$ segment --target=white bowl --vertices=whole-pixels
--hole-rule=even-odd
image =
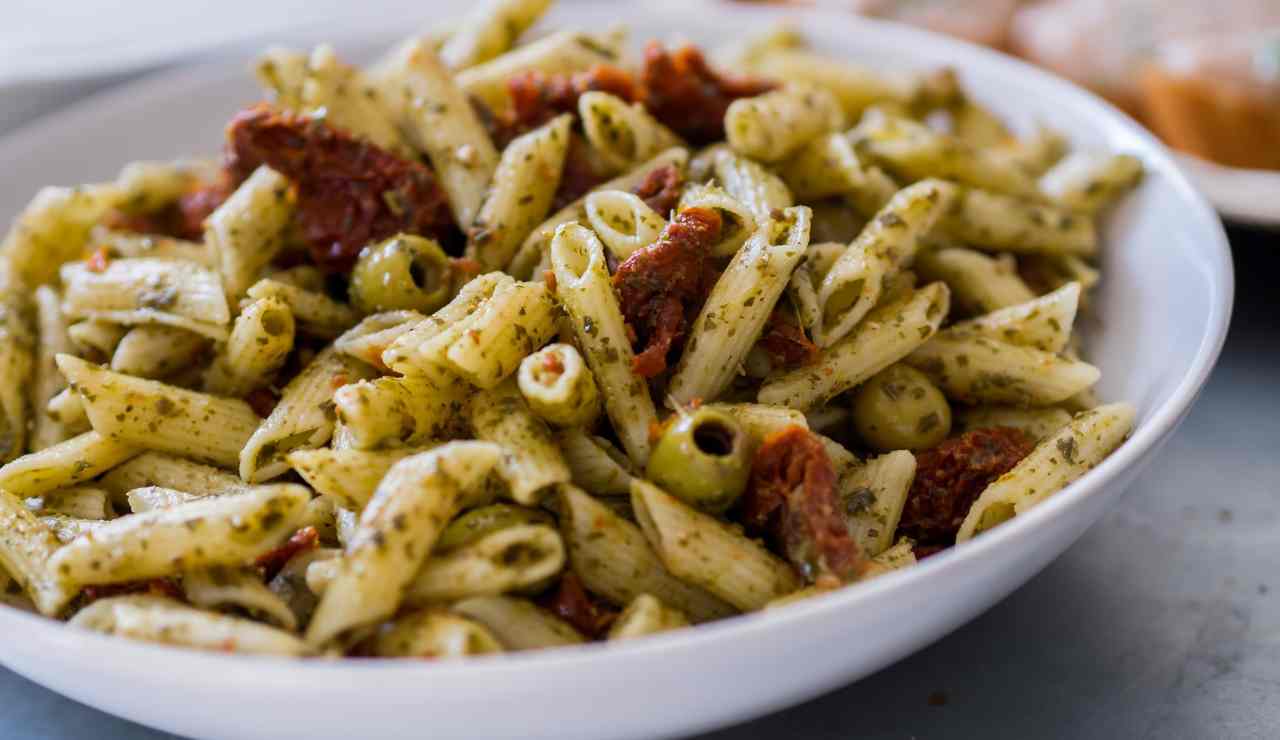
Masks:
[[[1181,421],[1208,376],[1226,334],[1232,296],[1231,264],[1222,225],[1158,142],[1108,104],[1052,76],[999,54],[915,30],[816,11],[790,10],[786,16],[825,50],[869,63],[908,66],[956,65],[982,100],[1025,125],[1039,118],[1068,133],[1077,145],[1133,153],[1145,160],[1147,180],[1105,224],[1104,283],[1096,306],[1101,321],[1089,348],[1103,371],[1100,393],[1106,399],[1130,399],[1140,408],[1135,434],[1113,456],[1064,491],[1006,525],[907,570],[777,611],[630,642],[429,665],[396,661],[297,662],[201,654],[94,635],[11,610],[0,609],[0,660],[15,671],[86,704],[151,726],[200,738],[482,737],[487,738],[642,738],[695,732],[765,714],[866,675],[934,641],[1006,596],[1062,552],[1110,507]],[[0,222],[7,221],[40,185],[110,177],[125,160],[189,154],[217,146],[223,124],[240,105],[257,97],[242,60],[165,75],[100,96],[0,142]],[[709,44],[739,38],[783,11],[691,3],[658,6],[650,2],[642,15],[605,4],[564,6],[552,22],[602,28],[625,16],[641,40],[677,29],[690,39]]]

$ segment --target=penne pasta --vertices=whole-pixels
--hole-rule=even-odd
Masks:
[[[935,334],[949,307],[949,291],[943,283],[933,283],[900,300],[874,310],[846,337],[821,353],[814,364],[770,376],[761,387],[757,396],[760,403],[781,405],[802,411],[812,408],[861,383],[914,351]]]
[[[245,293],[251,302],[273,297],[286,303],[294,318],[297,332],[323,339],[334,339],[358,324],[359,316],[351,306],[339,302],[321,292],[308,290],[299,286],[268,278],[255,282]]]
[[[1007,427],[1021,430],[1036,440],[1043,440],[1059,430],[1071,421],[1073,415],[1063,408],[1022,408],[1010,406],[985,405],[969,408],[958,409],[955,419],[959,431],[996,427]]]
[[[912,352],[905,361],[928,375],[951,399],[971,404],[987,403],[1044,406],[1056,404],[1092,386],[1100,376],[1098,369],[1086,363],[1065,359],[1049,352],[977,336],[961,336],[941,334]]]
[[[945,282],[952,289],[955,306],[967,315],[985,314],[1033,300],[1036,295],[1019,275],[1012,259],[992,257],[970,249],[948,247],[924,252],[918,256],[913,268],[926,280]]]
[[[632,483],[632,504],[644,535],[666,568],[678,578],[700,587],[742,611],[760,610],[770,601],[798,589],[801,584],[800,579],[787,563],[756,542],[711,516],[697,511],[648,482],[637,479]]]
[[[159,452],[149,451],[140,454],[118,465],[102,476],[98,483],[110,493],[116,502],[123,502],[126,494],[136,489],[151,486],[172,489],[194,495],[212,495],[233,492],[244,488],[245,484],[238,476],[221,469],[193,462],[183,458]]]
[[[497,637],[478,622],[438,609],[426,609],[402,616],[381,627],[371,641],[372,653],[377,656],[438,660],[504,652]]]
[[[792,207],[795,203],[792,194],[783,180],[756,162],[735,152],[727,146],[714,146],[704,156],[710,159],[712,173],[719,184],[729,195],[747,207],[758,222],[766,221],[776,211]]]
[[[141,452],[141,447],[96,431],[89,431],[39,451],[22,456],[0,467],[0,489],[19,496],[37,496],[88,481],[107,470]]]
[[[340,61],[330,44],[318,45],[308,58],[301,90],[301,104],[304,110],[311,113],[322,113],[327,122],[396,154],[408,155],[411,151],[400,132],[390,112],[394,102],[359,70]]]
[[[105,269],[98,271],[83,263],[67,263],[61,270],[61,278],[65,287],[63,310],[69,318],[98,318],[125,324],[158,323],[185,328],[215,338],[223,338],[231,316],[223,291],[223,284],[217,273],[197,263],[155,258],[128,258],[109,261]]]
[[[1050,198],[1071,210],[1087,215],[1096,215],[1138,185],[1143,175],[1143,165],[1136,157],[1127,154],[1113,155],[1100,155],[1083,152],[1066,157],[1041,177],[1039,184],[1042,191]]]
[[[586,641],[574,628],[564,621],[524,599],[502,596],[482,596],[466,599],[451,606],[453,611],[479,623],[489,630],[506,650],[518,651],[579,644]]]
[[[677,211],[693,208],[702,208],[714,210],[721,217],[721,227],[720,238],[711,248],[712,254],[718,257],[732,257],[757,230],[757,220],[749,208],[718,186],[693,184],[687,187],[681,196]]]
[[[725,115],[726,142],[737,152],[762,162],[777,162],[798,150],[813,139],[825,133],[841,130],[845,124],[844,114],[836,97],[826,89],[792,80],[784,87],[749,98],[742,98],[731,102]]]
[[[916,461],[914,456],[906,450],[897,450],[869,460],[863,465],[851,467],[839,482],[840,498],[847,516],[851,535],[865,557],[873,558],[887,551],[892,542],[916,472]]]
[[[1085,473],[1122,444],[1132,428],[1136,413],[1132,405],[1117,403],[1082,412],[1052,436],[1040,442],[1034,450],[1011,470],[989,485],[971,507],[957,534],[957,541],[962,542],[1034,507]]]
[[[333,393],[337,422],[345,428],[355,449],[370,450],[383,446],[414,446],[455,436],[462,422],[466,396],[465,389],[455,384],[440,385],[421,377],[382,377],[371,381],[360,381],[343,386]]]
[[[453,70],[460,70],[485,62],[509,51],[524,32],[542,16],[551,4],[551,0],[487,0],[476,6],[444,44],[440,52],[441,59]]]
[[[1020,346],[1025,346],[1056,354],[1062,352],[1067,346],[1075,320],[1081,291],[1080,284],[1073,282],[1038,298],[991,312],[953,325],[943,332],[948,336],[980,336]]]
[[[0,246],[6,280],[32,286],[54,282],[63,264],[81,257],[91,228],[121,202],[121,193],[114,184],[95,184],[71,188],[59,187],[43,187],[18,216]]]
[[[961,189],[940,224],[941,230],[957,241],[981,248],[1011,252],[1062,254],[1089,256],[1096,254],[1099,243],[1095,226],[1091,218],[1060,208],[1026,201],[1016,197],[989,192],[975,188]]]
[[[60,582],[74,587],[149,579],[212,566],[238,566],[250,562],[288,538],[311,495],[303,486],[287,484],[258,487],[237,495],[194,501],[115,519],[57,550],[48,563]]]
[[[660,235],[667,224],[665,217],[657,213],[635,194],[619,190],[605,190],[592,193],[585,198],[584,206],[587,223],[614,256],[623,261],[634,252],[653,243]]]
[[[109,442],[174,454],[230,468],[238,467],[241,451],[259,425],[259,417],[245,402],[187,390],[153,380],[137,378],[109,371],[68,355],[58,355],[58,367],[82,399],[95,432]]]
[[[228,339],[204,376],[203,385],[205,390],[215,394],[236,397],[244,397],[253,391],[268,386],[293,349],[295,336],[295,322],[288,304],[278,297],[266,297],[252,302],[237,316]]]
[[[588,91],[578,97],[577,111],[587,140],[601,160],[614,172],[625,171],[650,159],[665,150],[682,144],[680,138],[663,124],[659,122],[639,103],[630,103],[609,93],[601,91]]]
[[[168,508],[216,496],[221,494],[194,493],[157,486],[145,486],[128,491],[124,497],[131,512],[137,514]],[[229,493],[238,489],[232,489]]]
[[[713,400],[721,395],[735,376],[788,284],[792,272],[804,256],[808,244],[810,211],[804,207],[794,207],[763,223],[733,258],[716,283],[689,331],[689,338],[677,364],[668,389],[669,404],[686,405],[694,399]]]
[[[288,182],[283,176],[262,165],[231,194],[205,221],[204,242],[216,261],[227,299],[235,301],[254,283],[258,273],[282,250],[287,227],[294,214]]]
[[[66,319],[62,311],[60,297],[55,289],[46,285],[35,289],[34,297],[36,336],[34,362],[31,381],[29,385],[31,422],[27,451],[35,452],[74,436],[75,418],[59,419],[47,411],[50,401],[66,389],[66,381],[57,369],[55,358],[57,354],[74,352]],[[8,352],[11,364],[21,346],[16,345],[7,350],[0,349],[0,357]],[[11,429],[14,423],[7,408],[3,415]],[[16,341],[16,337],[0,338],[0,343]],[[10,366],[10,372],[22,369],[18,367]],[[10,408],[17,408],[10,399]],[[0,399],[0,408],[5,405]]]
[[[211,568],[191,571],[183,574],[183,591],[188,601],[195,606],[212,611],[229,608],[237,609],[289,631],[297,630],[297,618],[286,603],[263,583],[261,574],[256,567],[247,566],[236,568],[220,566]]]
[[[606,412],[631,460],[642,467],[647,461],[651,445],[648,438],[650,424],[656,421],[656,412],[646,384],[632,369],[634,356],[621,312],[609,277],[603,246],[592,232],[576,224],[568,224],[559,228],[551,246],[551,257],[557,284],[557,294],[573,326],[576,341],[600,387]]]
[[[782,48],[762,54],[747,66],[755,73],[778,79],[801,81],[827,89],[835,95],[848,120],[857,120],[869,106],[884,103],[906,103],[912,95],[910,80],[894,78],[852,62],[829,58],[804,49]]]
[[[503,528],[447,553],[432,556],[409,584],[405,592],[404,603],[411,606],[448,602],[479,596],[497,595],[544,587],[565,567],[565,549],[559,533],[552,527],[541,525],[516,525]]]
[[[599,393],[594,377],[577,349],[568,344],[552,344],[528,356],[521,362],[517,377],[518,389],[529,407],[538,417],[551,424],[564,427],[576,426],[589,427],[599,414],[601,405]]]
[[[572,483],[596,496],[624,496],[629,495],[631,481],[636,471],[628,458],[609,441],[591,434],[581,427],[570,427],[558,431],[557,441],[564,459],[570,470]]]
[[[490,60],[465,69],[455,75],[456,84],[469,96],[477,98],[496,113],[500,113],[510,106],[506,86],[507,81],[516,74],[528,71],[557,74],[585,71],[599,64],[608,64],[617,60],[618,52],[608,40],[587,34],[570,31],[559,31],[505,53]]]
[[[403,599],[404,592],[428,556],[445,523],[476,494],[484,478],[498,462],[501,452],[498,446],[482,442],[454,442],[401,460],[390,469],[362,514],[340,560],[339,571],[324,593],[306,632],[307,643],[321,645],[354,628],[371,624],[392,615]]]
[[[319,495],[330,497],[340,506],[356,511],[361,511],[372,497],[380,481],[395,463],[411,455],[426,451],[427,447],[405,447],[378,451],[322,448],[293,450],[285,456],[289,464]]]
[[[510,380],[500,385],[474,395],[469,405],[469,421],[476,438],[501,445],[503,452],[496,470],[506,483],[512,500],[525,505],[537,505],[550,487],[570,480],[571,474],[546,423],[533,414],[514,381]]]
[[[223,653],[228,652],[258,655],[302,656],[309,652],[305,643],[287,632],[245,619],[215,614],[186,606],[169,598],[146,595],[113,596],[99,600],[79,612],[69,623],[75,627],[131,639]]]
[[[89,520],[106,520],[114,517],[109,494],[106,490],[92,486],[73,486],[54,490],[26,500],[27,507],[41,514],[54,514]]]
[[[61,544],[50,530],[31,513],[18,498],[6,492],[0,492],[0,570],[7,574],[29,597],[40,613],[46,616],[54,616],[60,613],[76,594],[75,590],[60,582],[50,567],[50,560]]]
[[[688,619],[679,611],[666,606],[656,598],[648,594],[641,594],[630,603],[615,620],[608,633],[607,639],[611,641],[630,639],[681,628],[689,625]]]
[[[161,325],[142,325],[130,328],[115,348],[109,367],[116,372],[143,378],[161,379],[187,367],[207,349],[208,337],[180,328]]]

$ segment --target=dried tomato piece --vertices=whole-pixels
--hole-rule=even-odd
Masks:
[[[724,138],[723,120],[728,107],[735,99],[757,95],[776,88],[774,82],[748,77],[732,77],[713,70],[706,61],[700,50],[689,44],[670,52],[657,41],[651,41],[645,48],[641,77],[645,106],[659,120],[693,144],[707,144]]]
[[[905,504],[898,531],[924,545],[954,545],[955,535],[973,503],[990,483],[1011,469],[1034,448],[1034,440],[1022,431],[1004,426],[973,430],[945,440],[934,448],[918,453],[916,474]]]
[[[586,141],[580,134],[571,133],[566,153],[560,182],[552,202],[552,212],[557,211],[576,200],[609,179],[609,174],[596,170]]]
[[[420,163],[404,159],[316,119],[273,110],[264,104],[235,115],[228,128],[228,167],[233,177],[242,179],[263,163],[287,177],[295,185],[299,223],[317,266],[333,272],[349,272],[361,248],[401,232],[448,238],[455,230],[445,196],[431,170]]]
[[[637,353],[632,370],[642,377],[651,378],[665,370],[668,352],[684,335],[688,325],[701,307],[716,278],[710,248],[719,237],[722,225],[721,218],[715,210],[703,208],[689,208],[679,213],[666,227],[654,243],[633,253],[618,267],[613,280],[628,327],[636,336]]]
[[[617,612],[594,600],[587,594],[578,577],[571,571],[562,576],[556,589],[540,599],[541,605],[571,625],[582,634],[592,638],[602,637],[617,616]]]
[[[319,542],[319,534],[314,526],[308,526],[298,530],[284,543],[260,555],[254,564],[263,569],[265,581],[269,581],[276,576],[293,557],[299,553],[317,547]]]
[[[810,582],[833,576],[841,581],[851,580],[863,572],[867,563],[852,538],[836,492],[836,477],[834,466],[821,441],[809,430],[797,425],[769,435],[756,453],[742,508],[743,520],[749,531],[768,535],[780,546],[795,569]]]
[[[674,165],[668,164],[654,169],[647,174],[645,179],[631,191],[657,213],[665,217],[675,208],[679,200],[684,182],[684,178],[680,169]]]
[[[633,103],[639,98],[639,91],[633,76],[625,70],[609,65],[597,65],[589,70],[571,75],[561,74],[548,74],[534,69],[512,76],[506,83],[512,107],[500,120],[495,120],[492,133],[497,144],[502,148],[512,139],[543,124],[562,113],[576,113],[579,96],[588,91],[604,91]]]
[[[229,178],[224,172],[223,177],[217,182],[199,187],[183,195],[176,204],[182,219],[181,234],[176,235],[195,240],[202,238],[204,220],[218,208],[229,196],[232,190]]]
[[[759,344],[771,357],[776,366],[785,367],[793,367],[811,363],[818,357],[819,349],[805,334],[803,330],[782,307],[778,306],[773,311],[762,333]]]

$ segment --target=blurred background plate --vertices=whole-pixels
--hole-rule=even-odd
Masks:
[[[1188,176],[1224,218],[1238,223],[1280,230],[1280,172],[1225,167],[1189,155],[1177,153],[1177,160]]]

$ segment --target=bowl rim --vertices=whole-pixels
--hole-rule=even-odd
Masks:
[[[1204,386],[1225,343],[1233,304],[1235,279],[1229,244],[1222,222],[1202,194],[1191,183],[1163,143],[1115,106],[1073,83],[1023,61],[974,44],[892,22],[858,17],[829,8],[786,8],[791,17],[799,14],[896,38],[904,44],[930,44],[946,54],[958,56],[958,65],[981,65],[990,75],[1018,77],[1082,112],[1088,119],[1108,121],[1137,142],[1146,168],[1159,171],[1186,206],[1180,220],[1201,225],[1208,239],[1200,247],[1211,268],[1207,274],[1210,314],[1188,370],[1172,392],[1116,451],[1057,495],[1003,525],[908,568],[891,572],[855,588],[841,589],[764,613],[759,612],[620,643],[593,643],[550,650],[472,657],[466,660],[431,662],[409,659],[349,660],[302,660],[273,656],[227,655],[137,641],[68,628],[67,624],[9,607],[0,608],[0,628],[11,635],[24,633],[46,644],[79,647],[82,657],[108,650],[126,661],[162,658],[229,669],[239,665],[253,672],[228,671],[218,675],[248,677],[260,684],[306,673],[309,679],[345,677],[352,671],[365,678],[373,671],[389,677],[426,675],[445,680],[462,673],[475,677],[520,671],[530,676],[540,675],[531,669],[571,668],[612,655],[618,660],[688,650],[713,650],[722,645],[763,636],[785,624],[791,630],[896,592],[914,590],[922,582],[961,573],[968,562],[981,559],[998,549],[1014,552],[1018,543],[1034,538],[1047,521],[1083,504],[1148,455],[1173,432]],[[101,107],[142,104],[195,88],[228,69],[239,56],[221,56],[215,59],[161,70],[125,84],[100,91],[36,119],[0,137],[0,160],[64,129],[85,130]],[[721,4],[691,6],[681,0],[656,0],[649,9],[666,12],[756,15],[763,24],[783,17],[782,9],[765,7],[726,7]],[[366,46],[385,34],[363,29],[354,34],[329,34],[327,41]],[[386,38],[403,36],[404,29],[387,27]],[[594,6],[574,4],[575,15]],[[298,37],[317,38],[310,32]]]

